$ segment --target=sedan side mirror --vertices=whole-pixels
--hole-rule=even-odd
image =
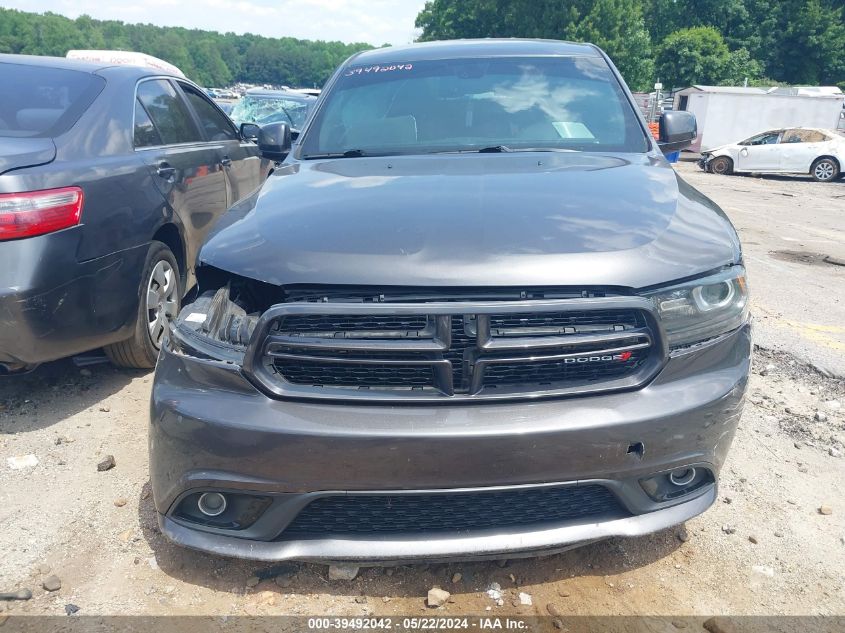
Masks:
[[[284,160],[290,151],[292,144],[291,131],[289,125],[283,122],[278,122],[261,126],[258,136],[258,144],[261,155],[270,160],[279,161]]]
[[[658,145],[663,153],[667,154],[679,151],[690,146],[697,136],[697,125],[695,115],[686,111],[666,111],[662,116],[659,123],[659,136]]]
[[[254,123],[245,122],[240,125],[240,132],[243,139],[250,141],[257,142],[260,132],[260,126]]]

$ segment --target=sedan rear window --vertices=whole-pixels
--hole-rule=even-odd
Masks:
[[[498,147],[516,150],[538,148],[584,151],[645,152],[649,146],[641,125],[621,86],[603,58],[583,57],[532,57],[428,60],[345,67],[329,93],[304,141],[303,158],[357,152],[361,154],[396,154],[467,151]]]
[[[0,98],[0,137],[52,137],[62,134],[72,127],[104,87],[105,81],[100,77],[85,72],[23,64],[0,63],[0,86],[4,86],[2,98]]]

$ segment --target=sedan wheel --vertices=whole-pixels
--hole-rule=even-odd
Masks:
[[[733,164],[730,158],[724,157],[717,157],[710,162],[709,166],[712,173],[723,175],[731,174],[733,170]]]
[[[139,302],[133,335],[126,340],[106,346],[104,350],[111,361],[118,366],[136,368],[153,368],[168,329],[168,322],[177,317],[181,301],[181,278],[176,258],[168,246],[155,240],[150,246],[140,277],[140,286],[137,291]]]
[[[828,182],[837,178],[839,174],[839,165],[832,159],[826,158],[816,160],[811,168],[811,175],[816,181],[823,182]]]
[[[178,285],[176,281],[176,272],[167,260],[160,260],[153,269],[148,282],[147,296],[148,329],[151,342],[156,349],[160,349],[162,340],[167,326],[167,321],[176,317],[178,313]]]

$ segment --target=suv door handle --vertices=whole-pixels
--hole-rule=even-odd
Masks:
[[[161,162],[156,171],[157,175],[163,178],[168,179],[172,178],[175,174],[176,170],[166,162]]]
[[[220,163],[222,166],[227,167],[231,165],[232,161],[228,156],[224,156],[221,160]]]

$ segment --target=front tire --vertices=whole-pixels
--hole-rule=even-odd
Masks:
[[[167,328],[168,321],[178,315],[181,302],[181,280],[178,264],[172,251],[163,242],[153,241],[148,251],[141,277],[138,312],[133,335],[127,340],[106,346],[104,351],[112,363],[120,367],[147,369],[154,368]]]
[[[810,173],[814,180],[818,182],[830,182],[837,179],[840,173],[840,167],[836,160],[829,158],[819,158],[811,165]]]
[[[730,175],[733,171],[733,163],[731,159],[727,157],[722,156],[714,159],[710,162],[709,166],[711,173],[722,175]]]

